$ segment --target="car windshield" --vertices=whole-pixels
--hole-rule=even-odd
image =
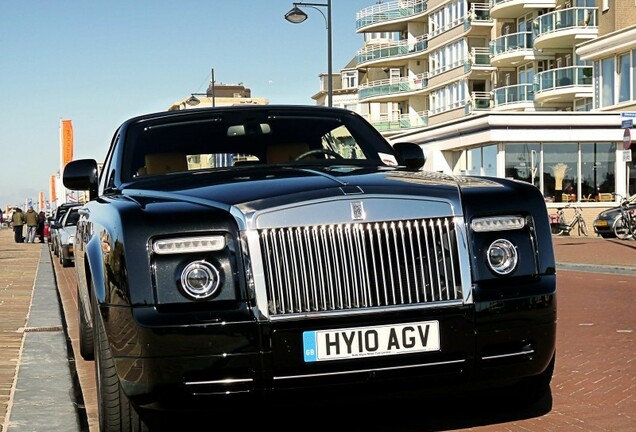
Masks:
[[[224,112],[210,112],[148,120],[133,124],[128,128],[122,173],[122,181],[128,181],[148,176],[187,171],[223,169],[259,165],[366,165],[397,165],[397,160],[390,145],[379,134],[375,135],[360,117],[348,115],[321,115],[263,110],[230,111]]]

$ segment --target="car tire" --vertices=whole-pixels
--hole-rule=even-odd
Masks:
[[[150,430],[139,416],[121,387],[110,348],[106,338],[104,326],[100,318],[97,302],[93,302],[93,306],[95,353],[95,367],[99,424],[99,431],[104,432],[149,432]]]
[[[87,361],[91,361],[94,360],[94,344],[93,329],[90,327],[86,318],[86,312],[84,304],[78,293],[78,299],[79,343],[80,353],[83,359]]]

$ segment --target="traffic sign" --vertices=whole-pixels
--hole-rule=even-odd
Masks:
[[[623,128],[632,128],[633,126],[633,119],[629,118],[631,119],[623,120],[622,119],[621,126]]]
[[[624,130],[623,141],[624,150],[629,150],[631,146],[632,141],[630,129],[628,128],[627,128]]]

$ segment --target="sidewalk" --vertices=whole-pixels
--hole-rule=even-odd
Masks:
[[[0,356],[0,409],[1,431],[22,432],[51,430],[58,431],[80,431],[81,418],[77,409],[77,399],[81,397],[73,380],[71,354],[67,349],[66,328],[61,310],[53,266],[47,244],[18,244],[14,242],[12,230],[2,229],[0,235],[0,338],[2,350]]]
[[[66,275],[72,275],[73,267],[57,276],[47,244],[16,244],[13,240],[13,232],[8,229],[0,229],[0,334],[0,432],[26,432],[48,430],[71,432],[88,430],[84,412],[78,405],[82,403],[77,382],[82,382],[82,371],[76,371],[71,341],[76,339],[76,323],[65,323],[62,311],[58,284],[71,289],[72,282],[65,279]],[[557,269],[583,271],[636,274],[636,241],[624,241],[591,237],[553,237],[557,264]],[[61,276],[64,280],[56,281]]]

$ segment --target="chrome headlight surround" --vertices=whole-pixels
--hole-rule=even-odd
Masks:
[[[488,248],[486,255],[486,259],[489,266],[495,273],[502,275],[510,274],[517,266],[519,257],[517,249],[513,244],[513,243],[506,239],[498,239],[493,241]]]
[[[204,260],[190,262],[183,270],[180,279],[182,288],[185,294],[189,297],[195,300],[201,300],[206,299],[214,295],[220,287],[220,273],[216,267],[210,263]]]

